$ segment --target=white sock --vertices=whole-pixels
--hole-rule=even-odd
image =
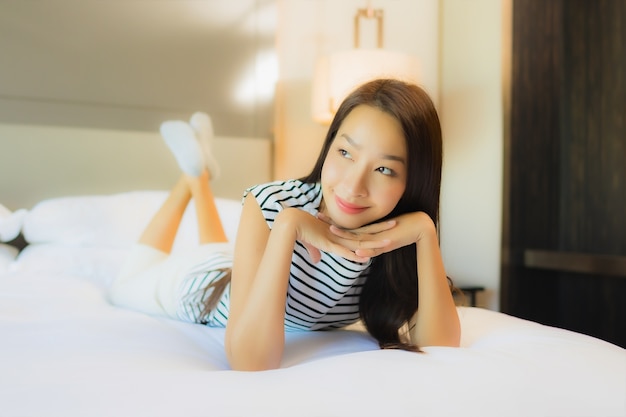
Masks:
[[[192,176],[200,176],[204,167],[204,161],[201,149],[195,133],[188,123],[181,121],[175,120],[173,121],[167,121],[161,124],[160,130],[161,134],[169,148],[172,152],[178,164],[182,171]]]
[[[213,127],[211,118],[205,112],[196,112],[191,116],[190,123],[191,126],[196,133],[196,135],[203,153],[204,160],[209,171],[211,179],[216,179],[220,173],[220,167],[211,150],[211,142],[214,137]]]

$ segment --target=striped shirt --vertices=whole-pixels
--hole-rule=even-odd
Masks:
[[[357,263],[333,254],[322,252],[321,259],[317,264],[312,262],[305,248],[300,242],[296,242],[291,263],[285,310],[285,330],[317,330],[337,328],[353,323],[359,319],[359,295],[367,275],[369,263]],[[296,180],[270,182],[255,186],[246,191],[246,196],[249,192],[256,198],[266,222],[271,230],[277,214],[285,208],[290,207],[301,209],[313,215],[317,214],[322,199],[321,184],[309,184]],[[216,270],[214,265],[222,265],[224,255],[220,254],[219,259],[210,259],[203,263],[206,272],[193,275],[183,283],[183,291],[189,297],[197,299],[209,297],[201,289],[224,273]],[[229,295],[228,287],[215,310],[200,320],[192,314],[181,318],[194,321],[200,321],[212,326],[225,326],[228,317]],[[199,265],[195,270],[203,269],[203,265]],[[193,301],[186,305],[194,305]]]

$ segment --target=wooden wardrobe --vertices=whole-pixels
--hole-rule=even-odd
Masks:
[[[505,186],[501,307],[506,313],[592,335],[626,348],[626,18],[626,0],[513,0],[513,34],[510,114],[505,143]]]

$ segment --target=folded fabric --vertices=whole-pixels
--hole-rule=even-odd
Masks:
[[[69,245],[127,248],[133,243],[137,241],[146,225],[168,195],[166,191],[133,191],[118,194],[64,197],[48,199],[40,202],[31,209],[24,220],[23,231],[24,238],[29,244],[38,243],[55,243]],[[231,242],[235,239],[241,207],[241,201],[216,198],[216,205],[227,235]],[[198,245],[197,224],[194,205],[190,203],[181,223],[174,247],[175,250]]]
[[[14,247],[6,244],[0,243],[0,273],[4,272],[4,271],[8,270],[9,265],[13,263],[16,258],[18,254],[18,250]]]
[[[14,212],[12,212],[2,204],[0,204],[0,242],[8,242],[16,238],[22,229],[24,219],[27,213],[27,209],[20,209]]]
[[[110,282],[118,273],[127,253],[124,249],[106,247],[76,246],[54,243],[37,243],[29,245],[18,254],[16,249],[14,253],[7,251],[8,263],[5,269],[12,272],[27,273],[37,273],[46,276],[55,275],[63,275],[77,277],[90,281],[103,288],[108,288]],[[0,256],[2,256],[2,249],[0,245]],[[14,259],[9,258],[12,254]]]

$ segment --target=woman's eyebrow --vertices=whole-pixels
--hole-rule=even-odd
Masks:
[[[399,156],[388,154],[382,154],[381,157],[383,159],[397,161],[401,163],[406,164],[405,160],[406,159]],[[357,143],[348,135],[344,133],[340,136],[344,138],[345,138],[347,142],[358,150],[362,149],[362,146]]]
[[[340,136],[346,139],[349,144],[358,149],[361,149],[362,147],[362,146],[358,144],[348,135],[344,133]]]

